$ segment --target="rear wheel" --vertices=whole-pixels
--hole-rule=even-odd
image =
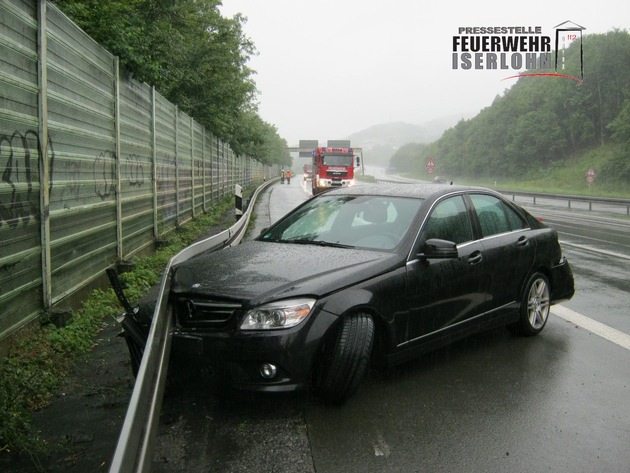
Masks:
[[[322,350],[314,368],[313,379],[313,388],[316,394],[326,401],[336,403],[342,403],[353,395],[367,372],[374,340],[374,322],[371,316],[365,313],[357,313],[341,319],[337,327],[324,343]]]
[[[523,293],[519,320],[508,327],[513,331],[521,335],[529,336],[537,334],[541,332],[547,322],[550,310],[550,291],[548,279],[541,273],[536,273],[528,280]]]

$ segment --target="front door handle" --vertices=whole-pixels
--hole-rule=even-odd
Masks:
[[[475,265],[481,262],[483,258],[481,251],[477,250],[470,254],[470,255],[468,259],[469,264],[474,265]]]

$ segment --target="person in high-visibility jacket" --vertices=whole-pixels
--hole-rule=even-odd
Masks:
[[[287,184],[290,184],[291,172],[292,171],[288,170],[286,172]]]

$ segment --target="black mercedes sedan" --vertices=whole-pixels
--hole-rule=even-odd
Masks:
[[[175,267],[170,297],[175,312],[174,354],[211,366],[229,385],[243,390],[284,391],[309,388],[326,401],[342,403],[355,392],[371,365],[390,366],[479,331],[502,326],[526,337],[540,333],[546,324],[552,304],[571,298],[575,288],[571,269],[559,246],[557,232],[491,189],[436,184],[405,184],[397,185],[368,185],[332,190],[306,201],[256,238],[235,247],[199,254]]]

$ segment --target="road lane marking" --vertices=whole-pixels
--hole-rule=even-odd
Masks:
[[[551,309],[552,313],[559,317],[612,342],[630,351],[630,335],[608,326],[576,312],[561,305],[554,305]]]
[[[571,246],[577,248],[582,249],[596,253],[604,254],[610,256],[630,260],[630,256],[620,253],[610,251],[596,248],[591,246],[579,244],[571,242],[561,239],[559,241],[562,246]],[[582,237],[578,235],[571,235],[581,238],[586,238],[599,241],[604,242],[604,240],[598,240],[593,238],[587,237]],[[626,244],[622,246],[627,246]]]
[[[389,457],[391,451],[389,445],[385,441],[381,433],[378,431],[376,431],[377,437],[376,441],[373,445],[374,453],[375,451],[375,456],[380,456]]]

